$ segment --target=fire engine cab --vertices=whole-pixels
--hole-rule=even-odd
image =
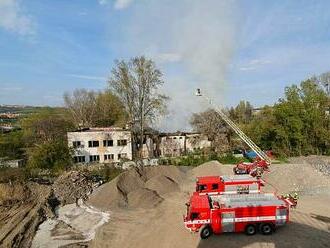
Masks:
[[[261,186],[264,186],[264,181],[260,178],[256,178],[250,175],[246,174],[247,175],[235,175],[209,176],[197,177],[196,184],[196,193],[200,195],[207,194],[241,194],[256,193],[260,193]]]
[[[258,194],[245,194],[203,195],[193,194],[187,206],[187,212],[184,221],[185,227],[192,232],[200,232],[200,238],[205,239],[214,234],[220,234],[226,232],[244,232],[248,235],[254,235],[258,231],[265,235],[272,234],[276,228],[285,224],[289,221],[289,204],[275,195],[270,193],[262,193]]]

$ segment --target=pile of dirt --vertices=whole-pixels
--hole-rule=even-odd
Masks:
[[[171,166],[159,166],[155,167],[139,167],[133,168],[123,173],[109,183],[103,185],[95,191],[95,193],[89,199],[88,203],[95,206],[100,209],[105,210],[109,210],[117,207],[138,208],[151,208],[163,201],[163,195],[180,190],[179,189],[179,183],[184,179],[184,174],[177,167]]]
[[[66,173],[65,173],[58,178],[53,185],[52,189],[56,198],[60,201],[61,205],[64,205],[74,203],[79,199],[86,200],[88,195],[92,193],[93,187],[93,180],[89,177],[88,173],[80,171],[71,171]]]

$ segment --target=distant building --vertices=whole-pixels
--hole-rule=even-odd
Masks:
[[[74,156],[73,158],[76,163],[90,163],[94,162],[105,163],[118,162],[124,159],[132,160],[132,139],[131,132],[127,129],[112,127],[107,128],[90,128],[73,132],[68,132],[68,144],[70,148],[73,148],[74,152]]]
[[[0,167],[4,167],[17,168],[22,167],[24,166],[26,161],[23,159],[6,160],[2,158],[0,158]]]
[[[174,133],[166,133],[160,134],[160,142],[159,146],[160,152],[160,156],[163,157],[179,156],[196,151],[197,150],[207,148],[211,146],[211,142],[207,138],[207,137],[199,133],[179,132]]]
[[[106,163],[119,162],[124,159],[129,160],[133,160],[133,151],[139,151],[139,144],[133,144],[132,133],[129,129],[118,128],[114,127],[110,127],[108,128],[90,128],[67,133],[68,139],[68,146],[74,150],[73,158],[76,163]],[[184,155],[195,151],[201,149],[207,148],[211,146],[211,142],[207,138],[207,137],[199,133],[180,132],[170,133],[146,132],[144,135],[142,150],[140,154],[143,158],[171,157]]]

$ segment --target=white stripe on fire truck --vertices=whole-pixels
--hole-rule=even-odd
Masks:
[[[240,222],[260,221],[275,220],[282,220],[287,218],[286,215],[282,215],[284,216],[263,216],[251,217],[233,218],[224,218],[220,221],[222,221],[222,223]]]
[[[281,215],[283,216],[265,216],[251,217],[233,218],[222,218],[222,223],[242,222],[259,221],[278,220],[286,220],[287,216],[285,215]],[[208,220],[202,220],[186,221],[185,224],[207,224],[211,223],[210,219],[206,219]]]
[[[237,194],[237,191],[225,191],[223,192],[211,192],[203,193],[199,193],[199,195],[211,195],[226,194]],[[247,192],[252,193],[260,193],[260,190],[250,190]]]
[[[185,224],[207,224],[211,222],[210,219],[206,219],[208,220],[200,220],[186,221]]]
[[[237,191],[226,191],[228,192],[224,192],[224,194],[237,194]],[[260,191],[258,190],[249,190],[248,193],[260,193]]]

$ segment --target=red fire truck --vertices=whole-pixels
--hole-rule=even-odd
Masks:
[[[239,194],[256,193],[260,193],[261,186],[264,186],[264,182],[262,179],[258,178],[245,174],[247,175],[235,175],[209,176],[197,177],[196,184],[196,192],[201,195],[206,194]]]
[[[186,228],[192,232],[200,232],[200,238],[205,239],[214,234],[220,234],[226,232],[244,232],[248,235],[254,235],[258,231],[265,235],[272,234],[276,228],[285,224],[289,221],[289,206],[288,202],[281,199],[273,194],[266,193],[258,194],[243,194],[211,195],[203,195],[193,194],[187,206],[187,213],[184,217],[184,223]]]

